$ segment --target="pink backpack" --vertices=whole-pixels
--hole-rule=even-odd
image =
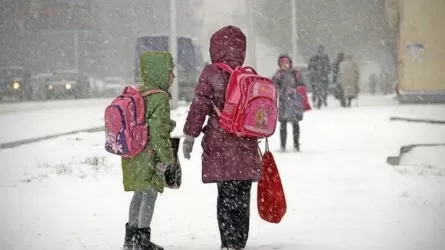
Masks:
[[[278,108],[277,91],[276,87],[270,79],[265,77],[259,76],[253,68],[249,67],[243,67],[233,70],[228,65],[221,63],[215,63],[214,65],[226,71],[231,74],[225,96],[225,102],[222,112],[214,105],[213,105],[216,112],[219,117],[219,121],[220,125],[225,131],[241,136],[259,138],[270,137],[275,131],[278,115]]]
[[[137,88],[130,86],[125,88],[120,96],[113,100],[111,104],[105,109],[105,114],[104,118],[105,122],[105,128],[106,138],[105,149],[109,152],[127,158],[135,156],[145,149],[149,139],[148,128],[146,121],[146,111],[144,97],[156,93],[168,94],[159,89],[154,89],[141,94]]]

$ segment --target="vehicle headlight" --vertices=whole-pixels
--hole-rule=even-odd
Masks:
[[[13,82],[13,89],[17,89],[16,90],[20,88],[20,83],[18,82]]]
[[[53,85],[48,85],[48,89],[51,90],[54,88]]]
[[[65,88],[68,90],[72,88],[71,83],[70,85],[69,83],[65,85]]]

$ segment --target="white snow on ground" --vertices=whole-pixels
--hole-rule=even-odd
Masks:
[[[412,172],[416,173],[420,175],[432,175],[445,176],[445,146],[421,146],[413,148],[410,152],[403,154],[400,160],[400,171]]]
[[[247,249],[266,250],[272,249],[337,250],[377,249],[400,250],[420,249],[445,250],[445,177],[440,175],[420,175],[414,172],[402,171],[385,163],[387,156],[399,150],[400,146],[413,143],[441,143],[445,138],[445,126],[396,122],[390,122],[389,117],[404,114],[425,118],[426,112],[438,119],[444,106],[398,106],[388,98],[363,96],[360,100],[360,106],[344,110],[334,103],[328,108],[307,113],[301,125],[302,137],[302,152],[274,153],[281,175],[287,197],[288,213],[279,225],[268,224],[259,218],[256,208],[256,184],[253,188],[250,237]],[[2,216],[0,220],[0,249],[49,249],[95,249],[119,249],[122,242],[131,194],[123,191],[119,159],[103,151],[103,133],[74,135],[0,151],[3,164],[0,168],[0,204]],[[178,190],[169,190],[159,197],[152,226],[153,240],[169,249],[219,249],[219,236],[216,220],[216,186],[201,184],[200,140],[196,140],[192,160],[181,159],[183,170],[183,186]],[[99,119],[104,111],[99,108],[79,108],[74,113],[83,112],[93,120],[90,125],[102,125]],[[174,134],[180,134],[187,108],[181,108],[171,116],[179,122]],[[65,126],[63,111],[59,110],[51,115],[45,111],[49,117]],[[270,141],[272,151],[279,148],[278,132]],[[79,126],[84,125],[82,120],[78,120]]]
[[[0,143],[4,143],[13,141],[66,132],[90,128],[96,126],[102,126],[104,109],[112,101],[105,99],[99,99],[95,100],[69,101],[61,101],[34,103],[34,106],[28,103],[16,104],[0,104]]]
[[[52,101],[30,102],[23,102],[19,103],[15,102],[7,103],[0,103],[0,114],[9,113],[13,113],[25,111],[41,110],[46,109],[60,109],[78,107],[88,107],[86,106],[94,107],[98,105],[102,105],[112,100],[108,99],[85,99],[81,100],[60,100]]]
[[[95,99],[91,100],[69,101],[56,101],[33,103],[28,103],[0,104],[0,143],[4,143],[54,134],[86,129],[94,127],[103,126],[103,118],[105,107],[111,103],[112,99]]]
[[[445,167],[445,146],[421,146],[419,147],[413,148],[410,152],[404,155],[401,160],[401,164],[406,165],[431,165],[436,166]]]

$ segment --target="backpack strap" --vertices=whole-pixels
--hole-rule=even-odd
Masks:
[[[224,63],[214,63],[212,64],[222,69],[231,74],[232,74],[234,70],[231,67]]]
[[[213,107],[218,117],[220,117],[222,114],[218,107],[212,102]]]
[[[214,63],[213,65],[217,66],[218,67],[231,74],[232,74],[234,70],[231,67],[224,63]],[[249,66],[244,66],[246,67],[237,67],[237,68],[242,70],[243,71],[250,71],[256,75],[257,75],[257,72],[253,68]]]
[[[152,90],[148,90],[148,91],[141,94],[142,97],[146,97],[153,94],[158,93],[165,93],[163,94],[167,95],[167,97],[169,96],[166,92],[160,89],[150,89]]]
[[[214,65],[222,69],[230,74],[232,74],[234,70],[231,67],[224,63],[215,63],[211,64]],[[212,102],[212,105],[218,117],[220,117],[222,114],[219,108]]]
[[[249,70],[256,75],[257,75],[257,74],[256,70],[249,66],[244,66],[246,67],[239,68],[243,71],[249,71]]]

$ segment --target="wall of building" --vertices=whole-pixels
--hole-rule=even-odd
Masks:
[[[400,88],[405,95],[433,95],[445,102],[445,32],[443,32],[445,21],[445,0],[402,0],[400,6],[400,48],[399,52]]]

